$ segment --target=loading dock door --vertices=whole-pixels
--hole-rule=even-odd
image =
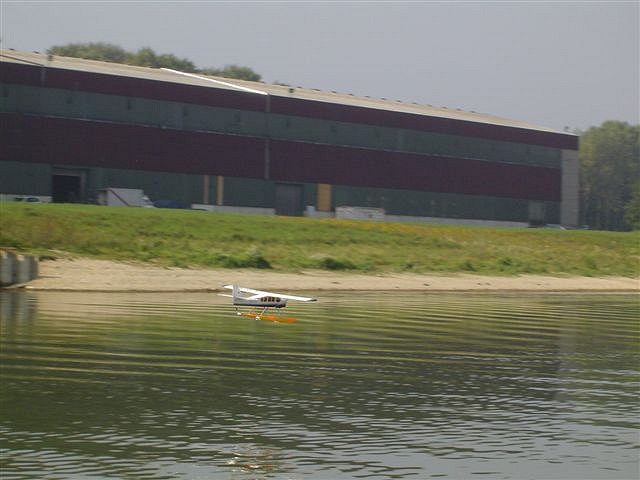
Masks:
[[[295,184],[282,184],[278,183],[275,187],[275,209],[277,215],[296,216],[303,216],[303,185]]]
[[[74,203],[79,202],[82,200],[81,196],[82,180],[80,175],[66,174],[54,174],[52,178],[52,200],[56,203]]]

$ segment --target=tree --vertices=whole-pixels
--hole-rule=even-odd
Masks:
[[[222,69],[210,68],[201,70],[200,73],[208,75],[252,81],[260,81],[261,76],[248,67],[241,66],[231,64],[233,65],[227,65]]]
[[[640,230],[640,181],[635,186],[630,202],[627,205],[625,209],[625,216],[624,218],[627,224],[634,230]]]
[[[128,54],[125,63],[132,65],[156,68],[169,68],[186,72],[192,73],[197,71],[196,67],[190,60],[176,57],[175,55],[169,54],[164,54],[158,55],[149,47],[140,48],[135,54]]]
[[[194,73],[198,71],[195,65],[189,60],[185,58],[179,58],[174,55],[170,54],[163,54],[158,56],[157,55],[157,60],[159,68],[170,68],[172,69],[190,73]]]
[[[118,63],[124,63],[128,55],[124,49],[116,45],[102,42],[96,42],[94,43],[73,43],[61,46],[54,46],[47,50],[47,54],[103,61]]]
[[[581,207],[583,222],[597,229],[622,230],[632,227],[625,219],[625,211],[632,200],[633,189],[640,180],[640,125],[632,126],[625,122],[615,121],[607,121],[598,127],[592,127],[583,134],[580,141],[581,185]]]
[[[149,47],[144,47],[135,52],[128,52],[116,45],[102,42],[94,43],[73,43],[61,46],[54,46],[47,50],[47,54],[103,61],[155,68],[169,68],[190,73],[200,73],[209,75],[253,81],[260,81],[261,76],[248,67],[236,65],[228,65],[221,69],[214,68],[198,69],[190,59],[176,57],[172,54],[157,54]]]
[[[127,58],[127,63],[133,65],[147,67],[158,68],[158,64],[157,57],[154,51],[151,48],[145,47],[140,49],[134,54],[130,54]]]

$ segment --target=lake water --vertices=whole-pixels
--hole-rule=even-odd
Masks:
[[[299,319],[294,324],[277,324],[235,316],[226,299],[212,294],[146,294],[23,292],[0,292],[1,344],[0,434],[2,479],[352,479],[437,478],[460,479],[638,479],[640,414],[639,299],[638,295],[367,293],[318,293],[319,303],[290,306],[285,313]]]

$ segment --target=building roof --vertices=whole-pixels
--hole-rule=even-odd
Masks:
[[[439,118],[471,122],[566,135],[574,135],[569,133],[482,113],[457,109],[439,108],[431,106],[379,98],[361,97],[350,94],[323,91],[315,89],[246,81],[198,74],[187,74],[167,69],[145,67],[59,56],[53,56],[36,52],[27,52],[1,49],[0,54],[0,62],[28,64],[70,70],[136,78],[203,87],[241,91],[284,97],[353,106]]]

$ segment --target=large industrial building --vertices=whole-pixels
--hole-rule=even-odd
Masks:
[[[147,68],[8,50],[0,51],[1,120],[0,129],[0,193],[49,196],[56,202],[95,202],[101,189],[112,187],[142,189],[153,200],[169,200],[219,209],[242,209],[280,214],[329,216],[339,207],[375,207],[391,218],[500,223],[578,223],[578,189],[577,136],[479,113],[293,87],[202,76],[161,69]]]

